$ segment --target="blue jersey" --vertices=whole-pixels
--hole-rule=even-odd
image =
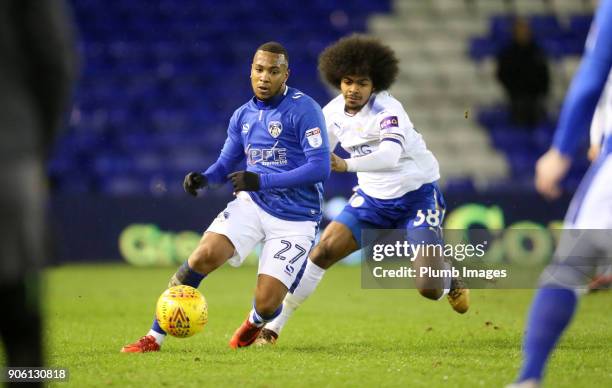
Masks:
[[[322,213],[323,181],[329,174],[329,147],[326,127],[320,106],[310,97],[293,88],[287,87],[284,93],[275,97],[271,101],[263,102],[254,98],[236,110],[230,120],[227,138],[219,159],[224,161],[226,166],[234,166],[246,157],[246,170],[260,175],[260,191],[249,193],[255,203],[268,213],[283,220],[298,221],[320,221]],[[306,168],[308,164],[313,168],[312,160],[321,160],[325,166],[314,174]],[[220,183],[221,177],[212,173],[213,166],[205,173],[212,183]],[[231,172],[231,167],[222,173]]]
[[[597,104],[611,70],[612,66],[612,0],[602,0],[595,16],[587,42],[586,50],[581,63],[573,80],[563,106],[553,144],[561,153],[571,156],[579,143],[579,137],[587,133],[590,124]]]

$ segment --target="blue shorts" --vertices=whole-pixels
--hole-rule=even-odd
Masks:
[[[347,226],[351,231],[359,246],[362,246],[362,230],[367,229],[406,229],[406,239],[413,243],[438,243],[442,241],[441,227],[445,212],[446,205],[438,184],[434,182],[423,185],[416,190],[407,193],[401,197],[387,200],[379,199],[369,196],[360,189],[356,191],[342,211],[334,220]]]

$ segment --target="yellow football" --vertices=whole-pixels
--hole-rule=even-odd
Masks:
[[[192,336],[203,330],[204,327],[208,320],[208,316],[207,303],[203,295],[196,289],[192,287],[184,285],[180,285],[169,288],[162,294],[158,300],[156,308],[156,317],[160,326],[166,333],[175,337],[184,338]]]

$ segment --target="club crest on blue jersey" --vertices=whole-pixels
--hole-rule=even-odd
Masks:
[[[281,134],[283,127],[282,128],[282,123],[278,121],[270,121],[269,123],[268,130],[271,136],[275,138],[276,138]]]

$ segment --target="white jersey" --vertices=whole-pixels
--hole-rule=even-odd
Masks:
[[[400,197],[409,192],[417,189],[424,184],[434,182],[440,178],[438,162],[434,156],[427,148],[422,136],[417,132],[400,102],[394,98],[385,90],[378,93],[373,93],[368,103],[355,115],[350,115],[345,112],[345,103],[343,95],[339,95],[327,104],[323,110],[330,140],[330,149],[333,150],[338,142],[354,158],[369,154],[377,150],[382,141],[392,141],[402,145],[402,151],[398,165],[393,168],[372,172],[357,172],[359,187],[369,196],[380,199],[391,199]]]

